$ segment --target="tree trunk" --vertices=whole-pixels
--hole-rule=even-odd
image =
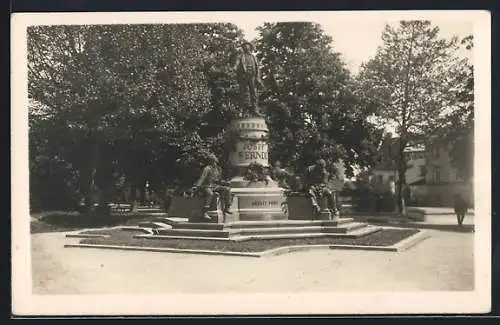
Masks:
[[[396,190],[397,206],[397,212],[402,214],[406,213],[403,193],[404,184],[406,183],[406,162],[404,154],[404,150],[407,144],[406,139],[406,122],[403,118],[403,131],[399,138],[398,155],[397,164],[398,178]],[[406,109],[403,111],[406,112]]]
[[[130,187],[130,200],[131,202],[135,202],[137,199],[137,187],[135,182],[131,182]]]
[[[95,182],[95,178],[97,166],[97,162],[99,147],[100,146],[96,143],[90,140],[89,151],[87,166],[87,176],[84,182],[85,193],[86,211],[89,213],[93,212],[95,207],[94,205],[96,201],[95,199],[96,189]]]
[[[408,117],[408,108],[410,93],[410,71],[412,63],[412,52],[414,39],[413,28],[412,30],[409,47],[407,62],[406,73],[404,83],[404,97],[401,118],[401,128],[399,145],[398,150],[398,161],[397,165],[398,173],[398,179],[396,192],[398,205],[398,213],[403,214],[406,212],[403,193],[404,183],[405,185],[406,163],[404,154],[404,150],[407,144],[407,139],[410,115]]]
[[[136,186],[134,182],[131,182],[129,186],[130,191],[129,196],[130,203],[131,205],[132,211],[135,211],[137,205],[136,198]]]
[[[405,183],[406,169],[406,165],[404,157],[404,145],[400,145],[398,164],[398,179],[396,191],[397,205],[397,209],[398,213],[403,214],[406,212],[405,202],[404,201],[403,190]]]
[[[146,197],[145,182],[141,182],[140,191],[140,203],[141,205],[145,205]]]

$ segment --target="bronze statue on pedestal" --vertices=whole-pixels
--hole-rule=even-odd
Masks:
[[[212,220],[208,214],[215,192],[218,193],[221,199],[223,207],[223,212],[226,214],[233,214],[230,210],[232,200],[230,188],[221,180],[221,173],[217,158],[213,153],[207,156],[208,163],[204,168],[202,174],[193,187],[194,190],[202,193],[205,200],[203,207],[203,218],[206,220]]]
[[[305,177],[308,189],[308,194],[316,214],[323,212],[329,212],[336,216],[338,215],[338,209],[335,194],[327,185],[330,179],[330,174],[326,169],[326,161],[320,158],[314,165],[308,167],[306,171]]]
[[[263,117],[263,115],[260,111],[258,104],[258,97],[257,86],[263,87],[263,83],[261,79],[259,66],[256,57],[252,54],[253,46],[250,42],[246,42],[241,45],[243,51],[237,55],[233,69],[236,72],[239,85],[240,105],[240,109],[251,108],[254,115],[259,117]],[[246,101],[249,96],[250,102]]]

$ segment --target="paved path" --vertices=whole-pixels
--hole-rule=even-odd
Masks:
[[[407,207],[410,209],[417,209],[424,210],[427,216],[428,215],[438,215],[447,214],[454,215],[454,208],[452,207],[420,207],[416,206],[414,207]],[[474,210],[472,209],[468,209],[467,213],[468,215],[472,215],[474,214]]]
[[[49,233],[32,235],[33,287],[36,294],[117,293],[181,293],[262,292],[291,291],[295,292],[370,291],[472,290],[474,281],[473,270],[473,234],[431,231],[432,237],[403,253],[331,250],[320,250],[291,253],[273,257],[255,258],[160,253],[71,248],[63,248],[64,243],[75,242],[79,239],[65,238],[63,233]]]
[[[453,214],[437,214],[435,215],[426,215],[426,219],[423,223],[428,224],[449,225],[458,225],[456,216]],[[464,219],[464,225],[474,225],[474,216],[472,215],[466,215]]]

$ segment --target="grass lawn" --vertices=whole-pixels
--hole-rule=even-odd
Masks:
[[[109,216],[98,214],[87,215],[74,212],[54,212],[41,217],[35,218],[33,216],[30,224],[31,232],[33,234],[39,233],[71,231],[88,228],[94,228],[109,227],[121,225],[135,225],[139,222],[155,220],[155,217],[150,217],[138,215],[128,214],[113,215]]]
[[[85,233],[104,234],[111,236],[107,238],[90,238],[80,240],[81,244],[107,245],[149,247],[207,250],[237,252],[259,252],[284,246],[330,244],[370,246],[391,246],[408,237],[420,231],[416,229],[384,229],[378,232],[357,238],[333,238],[329,237],[317,238],[277,239],[250,240],[238,242],[234,241],[175,239],[160,239],[132,238],[139,232],[114,229],[110,230],[104,230],[88,231]]]

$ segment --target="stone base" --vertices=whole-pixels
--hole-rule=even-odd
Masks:
[[[286,199],[288,211],[288,219],[291,220],[339,220],[339,215],[329,210],[324,210],[317,214],[316,214],[312,204],[310,198],[305,196],[290,196]]]
[[[355,222],[350,218],[341,218],[335,221],[329,220],[285,220],[263,221],[240,221],[229,223],[198,223],[184,222],[174,223],[171,229],[158,229],[156,233],[149,238],[165,239],[186,237],[191,240],[195,239],[202,240],[235,241],[257,240],[280,239],[290,239],[326,237],[337,238],[342,237],[355,238],[364,236],[373,233],[382,229],[382,227],[368,225],[367,223]]]
[[[222,221],[219,222],[224,223],[237,222],[239,219],[239,201],[238,197],[234,196],[233,199],[232,203],[230,208],[231,214],[225,214],[223,217]]]
[[[210,209],[207,213],[210,217],[212,221],[208,221],[202,218],[203,216],[203,211],[204,199],[202,198],[174,196],[172,199],[168,213],[168,217],[175,217],[188,218],[190,222],[200,222],[223,223],[225,218],[225,216],[221,208],[218,196],[214,201]]]
[[[230,189],[238,203],[238,220],[243,221],[288,220],[286,213],[286,201],[283,193],[284,189],[277,187],[238,187]]]
[[[286,199],[287,203],[288,213],[288,220],[312,220],[317,219],[315,216],[315,212],[313,207],[309,198],[304,196],[291,196]]]
[[[332,213],[328,210],[324,210],[319,213],[319,219],[322,220],[331,220],[332,216]]]

